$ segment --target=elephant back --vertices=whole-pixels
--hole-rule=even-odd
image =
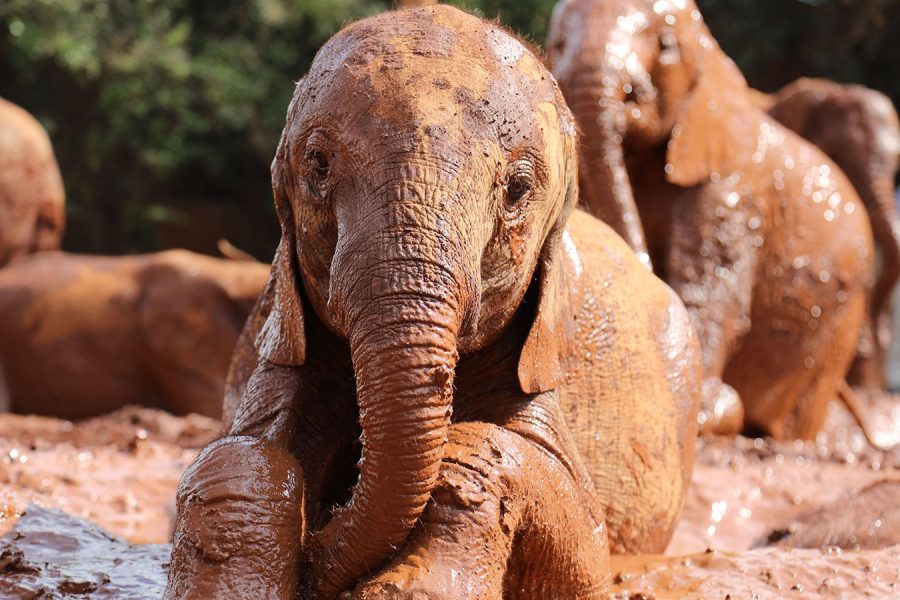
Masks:
[[[48,135],[41,125],[26,111],[0,97],[0,267],[21,254],[60,248],[65,221],[64,206],[65,197],[62,179]]]

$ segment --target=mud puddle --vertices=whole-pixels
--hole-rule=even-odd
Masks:
[[[32,416],[0,415],[0,535],[7,532],[30,503],[58,510],[90,520],[133,543],[167,543],[169,539],[173,521],[174,495],[181,473],[193,459],[199,449],[218,433],[218,423],[214,420],[194,415],[180,419],[152,409],[127,408],[108,415],[76,424],[66,421]]]
[[[202,445],[217,434],[217,422],[197,417],[175,418],[156,411],[132,408],[79,424],[34,417],[0,416],[0,533],[7,533],[0,543],[0,597],[159,598],[164,585],[168,547],[170,533],[175,490],[181,473]],[[900,481],[900,452],[879,452],[870,448],[846,411],[835,405],[827,431],[814,443],[778,443],[770,440],[709,438],[699,442],[693,480],[683,518],[665,556],[616,557],[613,561],[613,598],[900,598],[900,546],[853,550],[826,545],[812,548],[764,547],[799,523],[821,520],[815,511],[835,505],[839,511],[874,483]],[[894,513],[883,515],[884,527],[879,534],[900,530],[900,498],[896,498]],[[890,499],[897,494],[897,483],[878,488]],[[857,520],[881,524],[882,520],[865,514]],[[871,538],[886,546],[892,535]],[[79,518],[90,520],[108,530],[103,532]]]
[[[881,531],[897,521],[900,504],[897,483],[900,479],[900,451],[884,452],[872,449],[848,412],[839,403],[831,406],[827,427],[815,442],[782,443],[764,439],[705,438],[699,441],[693,476],[682,519],[664,556],[613,557],[613,598],[781,599],[786,598],[900,598],[900,548],[895,531]],[[842,549],[825,543],[813,548],[765,547],[782,537],[791,542],[794,531],[810,525],[825,530],[825,539],[845,540],[849,537],[864,547],[868,538],[888,547],[856,550]],[[859,497],[874,490],[889,494],[873,514],[854,514],[842,522]],[[852,529],[850,536],[836,535]]]
[[[170,549],[168,544],[131,544],[84,520],[53,509],[32,505],[7,536],[0,541],[0,598],[126,598],[136,600],[160,599],[165,586],[166,572]]]

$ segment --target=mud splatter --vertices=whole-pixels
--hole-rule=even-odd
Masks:
[[[174,513],[174,494],[182,472],[195,457],[198,448],[214,437],[218,429],[218,421],[194,415],[179,419],[157,410],[130,407],[102,417],[78,423],[34,416],[0,415],[0,534],[6,533],[29,504],[59,509],[91,520],[136,543],[159,543],[169,541]]]
[[[166,571],[170,550],[167,544],[133,545],[85,521],[56,510],[31,505],[10,534],[0,541],[0,595],[4,598],[63,598],[67,597],[102,598],[156,599],[161,597],[166,579]]]

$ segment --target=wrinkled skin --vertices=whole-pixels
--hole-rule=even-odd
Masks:
[[[609,545],[616,551],[661,552],[668,542],[682,505],[692,463],[700,378],[699,350],[686,312],[677,297],[637,261],[628,246],[606,226],[579,210],[568,216],[577,198],[574,123],[551,76],[534,56],[508,33],[453,8],[442,6],[381,15],[350,25],[324,45],[294,96],[273,168],[273,188],[283,232],[271,279],[232,359],[225,407],[229,434],[204,451],[182,480],[167,598],[252,597],[329,599],[350,591],[353,598],[601,598],[607,585]]]
[[[783,528],[772,533],[767,541],[776,546],[804,548],[819,548],[834,546],[845,549],[877,549],[890,547],[900,543],[900,506],[897,501],[900,496],[900,480],[885,480],[871,485],[849,497],[837,501],[829,505],[802,515]]]
[[[64,190],[61,175],[46,131],[32,116],[18,106],[0,98],[0,268],[17,257],[40,251],[60,249],[65,221]]]
[[[268,265],[220,260],[180,250],[147,255],[123,257],[96,257],[50,252],[18,260],[0,271],[0,402],[7,411],[78,419],[103,414],[129,403],[163,408],[177,414],[198,413],[215,417],[221,414],[223,388],[231,354],[243,326],[269,275]]]
[[[755,96],[757,104],[782,124],[818,146],[842,169],[856,189],[870,218],[876,247],[880,252],[881,259],[870,301],[869,323],[863,334],[857,354],[848,377],[851,384],[869,389],[886,389],[885,361],[891,333],[889,313],[891,293],[900,275],[900,223],[894,197],[894,182],[897,174],[900,151],[900,122],[896,111],[889,98],[877,91],[859,85],[844,85],[825,80],[802,78],[770,95],[760,93]]]
[[[872,262],[872,236],[863,205],[846,177],[819,150],[779,125],[752,104],[746,82],[712,37],[693,1],[563,0],[554,11],[547,44],[556,75],[582,131],[580,180],[584,202],[596,215],[608,221],[679,295],[690,313],[701,343],[705,372],[703,408],[700,416],[704,431],[733,432],[744,428],[782,438],[812,438],[821,427],[826,410],[852,359],[865,310],[866,278]]]

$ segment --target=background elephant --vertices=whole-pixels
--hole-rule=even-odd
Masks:
[[[49,138],[41,125],[26,111],[0,97],[0,267],[18,256],[39,251],[60,249],[65,221],[64,190],[62,180]]]
[[[801,78],[771,95],[759,93],[754,95],[757,104],[782,124],[818,146],[840,167],[854,185],[869,215],[877,250],[882,254],[870,302],[870,324],[862,337],[859,351],[849,374],[850,383],[870,389],[886,388],[885,362],[891,336],[890,311],[891,294],[900,275],[900,225],[894,196],[900,146],[900,122],[896,111],[889,98],[877,91],[858,85],[844,85],[821,79]]]
[[[547,44],[556,75],[583,132],[580,177],[585,204],[619,231],[638,253],[649,256],[656,272],[679,294],[691,314],[702,345],[706,377],[703,419],[710,430],[740,430],[743,407],[746,427],[780,438],[812,438],[822,425],[827,407],[851,362],[865,309],[866,277],[871,268],[872,236],[862,204],[846,177],[818,149],[783,128],[751,103],[749,89],[739,71],[716,44],[693,1],[597,0],[564,0],[555,7]]]
[[[808,548],[835,547],[852,550],[871,548],[887,548],[900,544],[900,508],[896,502],[900,492],[900,480],[887,479],[868,486],[830,504],[803,514],[782,527],[773,531],[763,543],[785,547]]]
[[[297,85],[273,168],[273,191],[283,232],[271,279],[234,355],[226,410],[227,436],[205,449],[180,482],[168,599],[223,596],[294,598],[334,598],[386,564],[387,568],[355,590],[358,597],[498,598],[603,597],[608,578],[606,530],[615,551],[662,552],[672,533],[691,473],[699,389],[699,350],[686,312],[675,294],[636,261],[629,247],[604,224],[578,210],[567,219],[577,199],[574,122],[552,77],[534,55],[501,28],[446,6],[378,15],[344,28],[320,50],[307,77]]]
[[[235,342],[268,276],[269,265],[216,259],[184,251],[169,251],[156,254],[122,257],[81,256],[54,252],[28,257],[0,270],[0,405],[11,411],[76,419],[105,413],[127,404],[139,404],[163,408],[177,414],[196,413],[219,417],[226,372]]]

